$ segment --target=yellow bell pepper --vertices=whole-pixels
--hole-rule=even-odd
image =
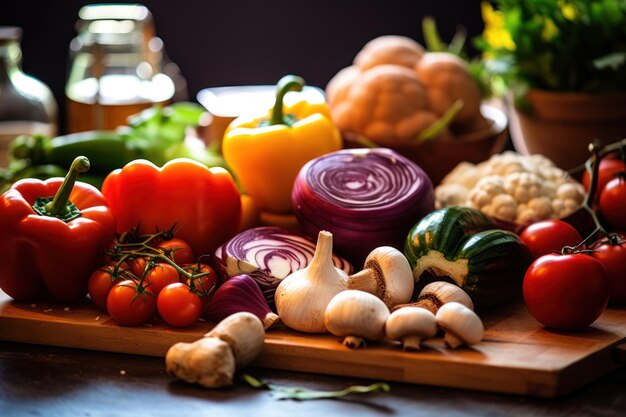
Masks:
[[[289,75],[282,78],[277,85],[275,105],[265,117],[254,117],[241,116],[231,123],[225,133],[222,145],[223,156],[247,194],[251,196],[262,210],[273,213],[290,213],[292,209],[291,192],[294,181],[301,167],[310,160],[327,153],[341,149],[342,143],[341,134],[331,121],[329,108],[325,102],[316,102],[312,100],[300,100],[289,106],[283,104],[284,95],[289,91],[302,91],[305,82],[300,77]]]

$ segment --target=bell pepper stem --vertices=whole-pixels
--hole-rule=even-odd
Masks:
[[[73,189],[75,183],[80,173],[86,172],[90,167],[89,159],[83,156],[80,156],[75,158],[62,184],[55,195],[52,201],[48,203],[45,207],[48,213],[52,216],[61,216],[69,211],[68,205],[69,197]]]
[[[285,118],[283,110],[283,102],[285,94],[290,91],[302,91],[305,84],[305,82],[301,77],[293,75],[287,75],[280,79],[277,85],[276,92],[276,98],[269,124],[272,125],[289,125],[288,121]]]

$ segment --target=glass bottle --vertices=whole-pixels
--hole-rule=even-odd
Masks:
[[[154,33],[151,15],[145,6],[137,5],[101,5],[85,6],[81,8],[77,25],[78,35],[70,44],[70,71],[65,91],[68,113],[68,131],[73,132],[91,130],[110,130],[127,123],[127,117],[155,104],[168,104],[174,99],[175,87],[173,80],[162,72],[160,56],[153,53],[149,45]]]
[[[22,55],[21,46],[22,31],[20,27],[0,26],[0,166],[5,168],[8,164],[8,143],[18,135],[39,133],[51,136],[55,135],[57,130],[57,104],[51,91],[44,83],[33,77],[25,74],[21,68]]]

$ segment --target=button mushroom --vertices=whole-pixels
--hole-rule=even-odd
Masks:
[[[437,324],[441,329],[445,331],[444,342],[448,347],[453,349],[462,345],[466,345],[470,346],[478,343],[482,340],[484,332],[483,324],[479,317],[469,308],[457,302],[452,302],[444,305],[437,311],[436,318]]]
[[[436,281],[425,286],[420,293],[416,302],[408,304],[401,304],[394,307],[394,310],[410,306],[425,308],[434,314],[436,314],[438,309],[443,305],[450,302],[458,302],[473,310],[474,308],[473,303],[470,297],[463,289],[456,285],[443,281]]]
[[[390,308],[398,304],[407,303],[410,299],[412,295],[414,287],[414,280],[411,268],[405,256],[398,250],[392,247],[384,246],[375,249],[369,254],[365,261],[363,270],[350,276],[348,282],[348,288],[358,290],[364,291],[377,296]]]
[[[421,350],[421,341],[434,337],[437,332],[437,325],[435,316],[432,312],[420,307],[406,307],[395,311],[390,315],[386,323],[385,328],[386,334],[389,339],[402,341],[403,350]]]
[[[350,348],[358,348],[365,345],[365,340],[375,341],[381,339],[384,335],[385,324],[390,313],[388,308],[380,299],[373,295],[362,291],[354,290],[346,290],[336,295],[327,306],[324,316],[324,323],[328,331],[337,336],[344,337],[343,344]]]

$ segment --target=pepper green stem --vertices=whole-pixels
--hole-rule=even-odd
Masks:
[[[89,159],[83,156],[80,156],[75,158],[61,186],[58,190],[52,201],[46,204],[45,208],[49,215],[57,217],[63,216],[71,210],[68,206],[69,198],[75,183],[78,178],[79,174],[88,171],[90,167]]]
[[[283,102],[285,94],[290,91],[302,91],[305,84],[305,82],[301,77],[293,75],[287,75],[280,79],[277,85],[276,92],[276,98],[271,117],[269,121],[269,125],[287,125],[289,126],[293,123],[285,117],[283,110]]]

